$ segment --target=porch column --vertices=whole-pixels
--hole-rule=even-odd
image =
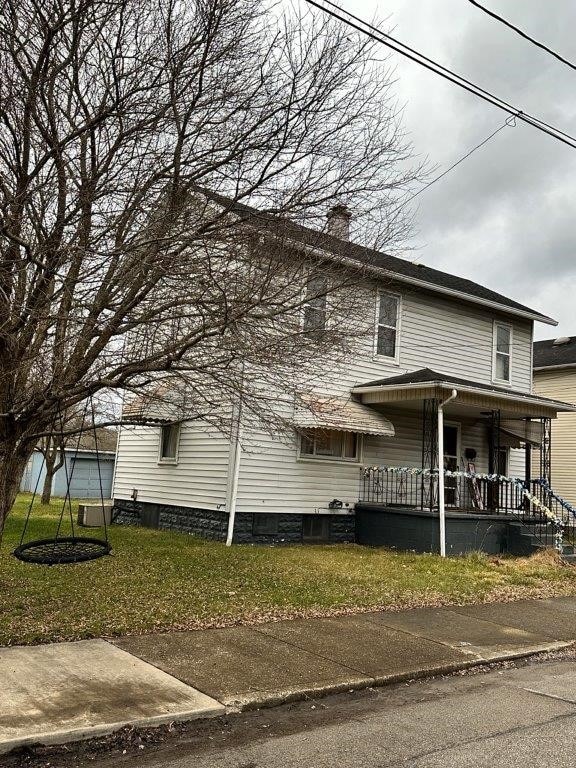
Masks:
[[[489,444],[488,471],[490,475],[498,474],[499,464],[500,440],[500,425],[501,413],[498,408],[497,410],[491,410],[489,430]],[[500,494],[499,489],[499,483],[492,482],[488,484],[488,509],[494,511],[498,511]]]
[[[531,444],[527,440],[524,445],[525,445],[525,487],[529,490],[531,486],[532,462],[532,457]],[[526,435],[528,436],[530,433],[530,429],[531,419],[526,417]]]
[[[542,430],[542,441],[540,449],[540,479],[544,480],[549,485],[551,485],[551,418],[541,418]]]
[[[423,400],[422,421],[422,469],[435,470],[438,465],[438,443],[437,439],[438,435],[437,427],[438,409],[438,399],[433,398]],[[428,508],[433,509],[436,505],[436,498],[434,477],[431,475],[427,477],[422,476],[421,493],[421,509]]]

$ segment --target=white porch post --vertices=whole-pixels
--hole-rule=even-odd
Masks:
[[[444,420],[443,407],[457,397],[457,390],[453,389],[450,396],[438,405],[438,438],[437,442],[438,448],[438,494],[440,537],[440,555],[445,558],[446,555],[445,507],[444,488],[444,441],[443,434]]]

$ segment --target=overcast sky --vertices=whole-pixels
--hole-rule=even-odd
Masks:
[[[414,244],[418,249],[407,257],[476,280],[560,321],[558,328],[536,324],[536,339],[576,333],[576,151],[524,124],[508,127],[446,177],[419,196]],[[341,6],[366,19],[388,19],[384,26],[400,39],[520,108],[576,136],[576,72],[482,13],[466,0],[341,0]],[[417,153],[439,167],[439,173],[503,123],[507,115],[393,53],[398,79],[397,94],[405,106],[405,124]],[[576,3],[572,0],[483,0],[483,4],[505,17],[569,59],[576,61]]]

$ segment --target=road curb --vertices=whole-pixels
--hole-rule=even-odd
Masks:
[[[200,711],[185,710],[170,713],[90,726],[58,730],[45,735],[10,739],[0,742],[0,755],[4,756],[13,751],[24,747],[47,746],[56,746],[76,743],[111,735],[127,727],[143,730],[160,726],[173,722],[191,722],[215,718],[223,715],[274,707],[293,702],[319,699],[332,695],[388,686],[409,681],[447,675],[485,665],[492,666],[502,662],[529,658],[544,653],[564,650],[575,645],[575,641],[553,641],[488,658],[477,656],[465,658],[461,661],[410,670],[405,672],[376,677],[358,676],[336,683],[279,691],[232,699],[222,698],[218,700],[220,706]]]
[[[47,746],[56,746],[76,743],[113,734],[127,727],[139,729],[152,728],[175,722],[188,722],[213,718],[226,714],[226,708],[218,707],[202,712],[185,710],[173,713],[111,723],[55,731],[45,735],[36,735],[32,737],[20,737],[0,742],[0,755],[5,755],[13,751],[24,747]]]
[[[485,665],[494,665],[502,662],[519,660],[545,653],[564,650],[573,646],[576,641],[554,641],[495,656],[486,657],[478,656],[460,661],[423,668],[382,676],[353,678],[347,682],[279,691],[235,699],[219,699],[225,706],[227,711],[231,714],[265,708],[271,708],[298,701],[319,699],[327,696],[373,688],[378,688],[410,681],[452,674],[468,669]]]

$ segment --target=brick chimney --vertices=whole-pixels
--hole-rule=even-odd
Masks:
[[[345,204],[336,204],[327,212],[327,225],[326,230],[328,234],[343,240],[350,240],[350,222],[352,218],[352,214]]]

